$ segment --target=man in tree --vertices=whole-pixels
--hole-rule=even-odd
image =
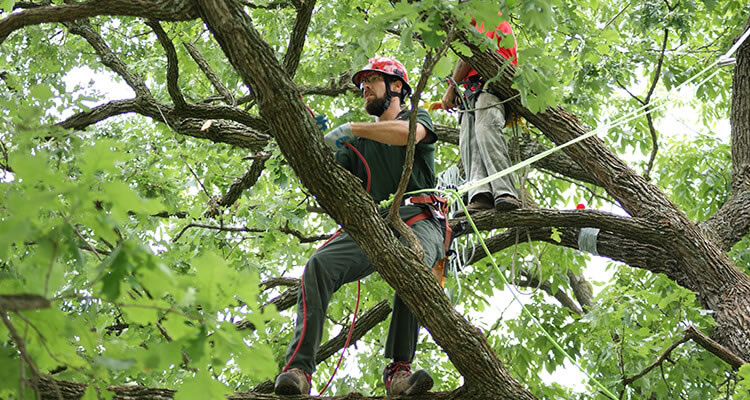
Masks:
[[[459,147],[467,181],[474,182],[483,179],[511,166],[507,144],[502,131],[506,121],[505,110],[500,98],[489,90],[483,88],[484,79],[467,63],[459,59],[448,88],[442,99],[443,109],[450,111],[456,107],[457,90],[456,83],[464,82],[465,102],[461,104]],[[469,212],[495,208],[500,211],[518,209],[520,205],[512,174],[508,174],[469,191],[469,204],[467,208]],[[517,45],[510,25],[506,20],[492,30],[485,30],[483,21],[479,26],[473,18],[472,23],[478,31],[497,41],[497,52],[510,61],[513,65],[517,65]],[[507,34],[513,37],[513,48],[507,48],[500,44]]]
[[[376,122],[348,123],[335,128],[325,135],[325,141],[336,153],[336,160],[345,168],[361,179],[376,203],[386,199],[397,190],[406,156],[409,127],[409,110],[402,109],[405,99],[411,92],[406,71],[403,65],[395,59],[383,57],[373,57],[365,67],[353,75],[352,80],[362,91],[367,112],[376,117]],[[320,344],[327,307],[332,294],[343,284],[364,278],[375,271],[370,262],[355,242],[345,231],[333,237],[308,260],[303,274],[297,308],[297,320],[293,339],[288,348],[284,371],[277,377],[274,390],[276,394],[309,394],[316,353]],[[383,378],[388,395],[425,393],[433,386],[433,379],[422,369],[412,374],[410,364],[415,355],[419,326],[415,317],[396,294],[394,298],[393,312],[385,348],[385,357],[393,361],[385,367]],[[442,225],[436,219],[426,196],[414,196],[406,199],[399,209],[400,217],[405,220],[417,237],[424,251],[424,263],[431,267],[444,256]],[[420,109],[417,116],[414,164],[406,192],[433,188],[435,183],[434,144],[436,138],[429,113]]]

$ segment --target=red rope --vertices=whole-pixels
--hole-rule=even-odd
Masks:
[[[329,386],[338,370],[341,363],[342,363],[343,357],[350,343],[351,338],[353,333],[353,329],[356,321],[360,299],[360,295],[361,281],[357,280],[357,295],[353,319],[348,333],[346,341],[341,354],[334,370],[334,371],[323,389],[319,394],[319,396],[323,394]]]
[[[357,280],[357,293],[354,314],[352,322],[350,326],[346,341],[339,359],[333,372],[327,383],[319,395],[323,394],[327,389],[335,376],[343,360],[344,355],[350,343],[357,316],[360,299],[361,281]],[[304,272],[301,281],[301,291],[303,307],[303,326],[299,341],[292,355],[281,372],[286,372],[300,349],[307,329],[307,309],[304,285]],[[365,167],[367,175],[367,183],[366,190],[369,194],[371,186],[371,172],[368,164],[361,153],[352,145],[347,142],[342,143],[352,150],[362,162]],[[325,246],[342,232],[339,230],[320,247],[316,251]],[[313,112],[308,108],[311,113]]]
[[[370,169],[368,164],[361,153],[351,144],[347,142],[343,142],[343,144],[352,150],[358,157],[362,162],[365,167],[367,175],[367,183],[366,190],[369,194],[370,191],[371,185],[371,174]]]

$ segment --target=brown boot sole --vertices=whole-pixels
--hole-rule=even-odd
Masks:
[[[496,200],[495,209],[498,211],[510,211],[518,209],[522,206],[517,199],[508,197],[509,198],[505,198],[501,197]]]
[[[432,378],[427,371],[423,370],[419,370],[412,375],[408,380],[410,387],[403,392],[404,395],[412,395],[423,394],[429,391],[433,387],[434,383]]]

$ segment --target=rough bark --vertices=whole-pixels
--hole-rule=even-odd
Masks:
[[[45,6],[28,9],[10,15],[2,20],[0,24],[0,45],[13,32],[26,26],[55,22],[64,22],[101,15],[136,16],[168,21],[190,20],[198,17],[193,2],[185,0],[162,0],[152,1],[138,0],[130,1],[120,0],[98,1],[93,0],[87,2]]]
[[[732,158],[733,164],[732,185],[735,193],[744,190],[750,190],[750,38],[741,45],[736,54],[736,63],[734,70],[732,89],[732,103],[730,116],[731,132]],[[750,18],[746,24],[745,30],[750,29]]]

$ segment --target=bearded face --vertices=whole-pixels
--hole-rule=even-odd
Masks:
[[[365,109],[368,114],[375,116],[379,116],[383,114],[386,108],[386,97],[385,93],[379,94],[381,95],[374,94],[370,97],[365,97]]]

